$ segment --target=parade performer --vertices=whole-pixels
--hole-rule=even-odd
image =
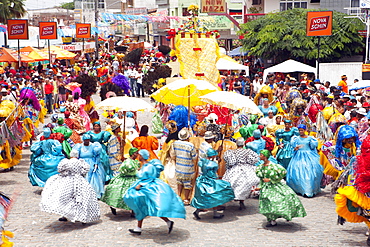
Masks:
[[[370,145],[370,136],[368,136],[363,143],[361,147],[361,155],[352,158],[350,163],[341,174],[337,181],[341,183],[335,194],[336,211],[338,215],[338,223],[342,225],[347,221],[354,223],[364,222],[370,229],[370,199],[368,196],[370,191],[369,188],[369,183]],[[370,246],[370,235],[367,240],[367,245]]]
[[[5,100],[0,102],[0,121],[2,128],[1,136],[0,141],[0,167],[4,169],[4,171],[9,171],[13,170],[15,165],[19,164],[22,158],[22,142],[28,142],[32,136],[34,126],[32,122],[29,118],[24,118],[24,112],[21,106],[16,107],[12,101]]]
[[[277,113],[277,109],[276,107],[269,104],[269,99],[267,98],[263,98],[262,103],[263,104],[258,106],[259,108],[263,114],[265,118],[268,117],[269,112],[272,111],[273,115],[276,115]]]
[[[70,138],[74,144],[81,143],[82,143],[82,141],[80,135],[79,135],[77,130],[81,129],[81,126],[78,120],[70,118],[70,113],[69,111],[65,111],[64,114],[65,117],[64,122],[67,127],[72,130],[72,134],[70,137]]]
[[[91,142],[96,142],[100,143],[103,150],[100,154],[100,161],[103,166],[105,173],[107,174],[106,181],[109,181],[113,176],[113,172],[111,168],[108,153],[108,149],[107,144],[112,134],[110,132],[106,131],[102,131],[100,122],[95,122],[93,125],[93,130],[91,131],[85,132],[91,136]]]
[[[127,210],[131,210],[130,209],[123,200],[123,197],[127,191],[137,179],[136,174],[140,166],[140,162],[137,160],[138,156],[138,148],[132,148],[129,150],[130,158],[126,159],[121,165],[118,170],[118,174],[113,178],[107,186],[104,194],[100,201],[102,201],[109,205],[113,214],[116,215],[116,208]]]
[[[289,116],[292,121],[293,126],[297,126],[300,124],[309,124],[310,122],[309,118],[306,116],[304,112],[307,106],[307,102],[304,100],[300,98],[297,98],[293,100],[291,105],[290,108],[290,112]]]
[[[229,150],[225,152],[224,157],[226,164],[226,171],[222,179],[230,183],[235,195],[234,201],[235,200],[239,201],[240,206],[239,207],[240,210],[245,209],[244,200],[250,197],[252,188],[257,186],[259,182],[259,178],[255,175],[256,168],[255,164],[260,160],[258,154],[249,149],[244,149],[244,138],[239,138],[236,143],[237,149],[233,150]]]
[[[274,143],[270,137],[262,136],[261,131],[260,129],[257,129],[253,131],[253,136],[248,138],[245,142],[247,148],[250,148],[257,153],[259,153],[262,149],[266,149],[270,151],[271,152],[274,148],[275,144]],[[260,143],[257,145],[255,144]],[[264,143],[263,144],[263,145],[260,144]]]
[[[283,218],[290,221],[295,217],[306,217],[306,212],[301,202],[295,193],[290,187],[280,181],[286,176],[286,170],[280,165],[272,163],[268,160],[270,155],[269,150],[262,150],[259,158],[265,162],[256,169],[256,174],[260,179],[260,186],[258,189],[260,190],[259,203],[259,210],[267,219],[268,223],[265,227],[272,227],[277,225],[276,219]]]
[[[275,134],[276,138],[276,144],[279,148],[278,153],[277,151],[276,157],[277,161],[285,168],[287,168],[292,157],[293,151],[293,149],[290,143],[291,140],[293,136],[295,136],[299,135],[298,129],[295,127],[291,128],[291,120],[284,120],[285,125],[285,129],[281,129],[277,130]]]
[[[269,85],[265,85],[267,86],[263,86],[254,98],[254,103],[259,106],[263,104],[264,99],[267,99],[269,104],[270,103],[273,101],[273,92]]]
[[[231,140],[232,135],[233,137],[234,132],[233,128],[230,126],[224,126],[221,128],[221,132],[224,136],[224,140],[219,140],[215,145],[215,150],[217,150],[219,154],[219,167],[218,174],[219,178],[222,178],[226,170],[226,163],[224,159],[224,155],[227,150],[237,149],[237,145],[233,142]]]
[[[154,152],[154,150],[157,150],[159,146],[159,144],[158,139],[154,136],[148,136],[149,128],[147,125],[143,125],[140,130],[139,137],[135,138],[132,142],[133,147],[135,147],[139,149],[139,150],[144,149],[148,150],[150,154],[150,156],[149,161],[153,159],[158,159],[157,155]]]
[[[320,158],[317,152],[318,141],[312,136],[307,136],[305,132],[307,128],[302,124],[298,126],[300,136],[293,136],[291,143],[293,149],[294,147],[294,152],[289,164],[287,171],[286,180],[288,186],[292,188],[295,192],[308,197],[312,197],[316,194],[320,192],[320,186],[324,168],[319,162]]]
[[[190,132],[185,128],[180,131],[179,132],[178,136],[180,140],[175,140],[171,146],[170,156],[175,162],[176,172],[175,174],[177,182],[177,192],[180,197],[183,191],[185,195],[184,204],[189,206],[190,202],[190,193],[193,187],[193,183],[192,183],[195,173],[195,167],[194,163],[197,157],[195,148],[193,144],[189,142]]]
[[[74,100],[73,102],[78,105],[79,109],[78,113],[83,120],[83,126],[84,126],[86,131],[88,131],[90,130],[90,126],[91,122],[89,117],[87,113],[85,112],[84,108],[86,104],[86,100],[80,97],[80,95],[77,91],[73,96]]]
[[[223,217],[225,215],[217,213],[217,207],[234,199],[234,193],[229,182],[223,180],[219,180],[217,175],[218,165],[214,160],[218,153],[213,149],[207,149],[207,159],[203,158],[199,160],[198,165],[201,170],[202,174],[197,178],[195,186],[195,191],[194,196],[191,202],[192,207],[196,208],[196,210],[193,214],[197,220],[201,219],[198,214],[205,209],[213,209],[213,218],[218,219]]]
[[[63,134],[64,138],[63,142],[61,143],[64,151],[67,157],[69,157],[70,152],[72,149],[71,145],[70,144],[67,140],[71,137],[72,133],[72,130],[64,126],[64,122],[63,118],[58,118],[58,121],[57,119],[58,126],[54,128],[53,128],[52,132],[55,133],[59,133]]]
[[[30,182],[34,186],[44,187],[45,183],[48,179],[50,177],[58,173],[57,167],[60,161],[65,158],[62,152],[62,146],[59,141],[51,139],[45,139],[47,140],[42,140],[33,144],[30,149],[32,153],[31,160],[31,164],[28,175]],[[51,130],[48,128],[44,128],[43,134],[45,138],[49,138],[51,134]]]
[[[35,91],[33,88],[29,87],[25,87],[20,91],[20,95],[19,99],[20,103],[24,108],[25,114],[26,112],[26,117],[30,118],[34,124],[36,128],[38,127],[40,122],[44,124],[44,118],[47,112],[47,109],[42,106],[36,96]]]
[[[117,116],[113,118],[113,121],[117,122],[115,123],[121,124],[121,129],[126,131],[125,132],[126,142],[132,142],[135,138],[139,137],[139,135],[136,129],[136,123],[134,118],[134,114],[131,112],[126,112],[126,116],[125,118],[122,111],[118,111],[117,114]]]
[[[85,134],[82,136],[83,144],[76,144],[72,150],[76,150],[79,154],[79,159],[82,159],[90,165],[90,169],[87,175],[87,181],[91,184],[95,191],[98,199],[103,195],[104,191],[104,185],[106,181],[106,174],[103,166],[100,160],[101,154],[103,150],[101,144],[97,142],[90,143],[91,139],[91,134]]]
[[[122,162],[122,156],[121,137],[119,136],[120,130],[121,132],[120,125],[116,123],[112,123],[111,128],[113,133],[110,137],[108,141],[107,148],[107,153],[109,158],[110,168],[113,172],[113,175],[116,175],[120,172],[118,170]]]
[[[126,204],[133,210],[138,221],[137,227],[133,229],[129,229],[130,232],[137,235],[141,235],[143,221],[146,216],[159,217],[167,223],[168,229],[168,233],[171,233],[174,223],[167,218],[186,218],[186,212],[183,203],[180,198],[171,188],[171,187],[158,178],[161,172],[164,168],[160,161],[155,159],[148,162],[149,156],[149,152],[143,149],[139,151],[139,162],[145,163],[137,174],[138,179],[128,190],[123,199]]]
[[[85,177],[90,168],[89,164],[82,160],[78,160],[78,152],[74,149],[70,154],[71,158],[69,159],[65,158],[59,163],[58,168],[59,173],[49,178],[46,183],[41,195],[40,210],[46,212],[61,215],[62,217],[58,221],[66,221],[86,223],[96,221],[100,218],[100,210],[95,191],[94,190],[84,177]]]

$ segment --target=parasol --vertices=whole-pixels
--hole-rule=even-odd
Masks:
[[[161,88],[150,96],[160,102],[166,104],[182,105],[184,106],[191,107],[201,105],[207,104],[203,101],[201,101],[199,97],[207,94],[213,92],[220,90],[210,83],[203,80],[189,79],[179,79]]]
[[[254,102],[246,96],[237,93],[224,91],[216,91],[218,92],[213,92],[200,97],[199,97],[201,101],[205,102],[210,104],[217,105],[228,108],[234,110],[238,110],[242,112],[259,115],[262,115],[262,112]]]
[[[113,97],[106,99],[95,106],[96,109],[107,110],[114,110],[118,108],[119,109],[123,111],[154,111],[155,109],[152,105],[142,99],[138,98],[123,96],[119,96],[121,97]]]

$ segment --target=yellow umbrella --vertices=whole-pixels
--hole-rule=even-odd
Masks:
[[[73,53],[56,46],[50,46],[50,50],[52,54],[56,54],[56,59],[72,59],[78,54]],[[41,51],[48,53],[48,48],[45,48]]]
[[[199,97],[207,94],[213,92],[220,90],[208,82],[203,80],[189,79],[179,79],[163,87],[151,95],[154,99],[165,104],[183,105],[188,107],[188,121],[190,127],[190,108],[194,106],[203,105],[207,103],[201,101]]]
[[[220,90],[208,82],[203,80],[189,79],[181,79],[174,81],[163,87],[151,95],[154,99],[165,104],[184,105],[182,106],[190,107],[207,104],[203,101],[201,101],[199,97],[207,94],[213,92]]]

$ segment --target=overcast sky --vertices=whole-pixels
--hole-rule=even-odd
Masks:
[[[25,3],[26,9],[36,9],[47,8],[57,6],[61,4],[59,3],[68,2],[72,2],[72,0],[26,0]]]

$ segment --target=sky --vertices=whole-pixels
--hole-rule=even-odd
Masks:
[[[26,0],[25,3],[26,9],[36,9],[47,8],[57,6],[64,2],[72,2],[72,0]]]

